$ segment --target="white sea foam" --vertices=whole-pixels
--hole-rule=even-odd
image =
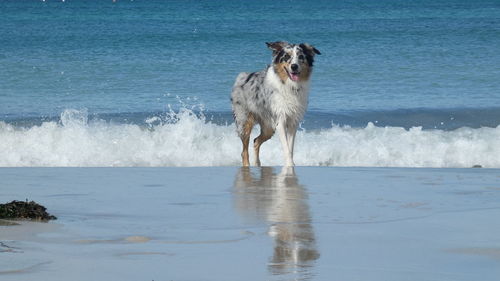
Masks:
[[[234,124],[226,125],[219,125],[206,121],[204,117],[185,109],[171,114],[166,118],[155,117],[147,119],[144,126],[129,124],[117,124],[101,121],[89,121],[86,111],[67,110],[62,113],[60,122],[45,122],[38,126],[23,128],[0,122],[0,166],[221,166],[240,165],[241,143],[235,132]],[[500,126],[495,128],[462,128],[451,131],[433,130],[422,130],[419,126],[408,130],[398,127],[377,127],[370,123],[364,128],[340,127],[336,126],[318,131],[298,131],[295,152],[295,161],[297,165],[315,166],[321,165],[334,166],[369,166],[426,167],[470,167],[474,165],[500,168]],[[263,165],[282,165],[282,153],[278,138],[273,138],[261,147],[261,160]]]

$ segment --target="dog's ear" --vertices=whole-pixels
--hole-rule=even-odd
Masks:
[[[273,54],[276,54],[280,52],[288,43],[283,41],[278,41],[274,42],[266,42],[266,44],[272,51],[273,49]]]
[[[313,56],[316,54],[320,55],[321,53],[320,51],[311,45],[307,43],[301,43],[299,46],[305,51],[309,53],[312,57]]]
[[[314,62],[314,58],[315,54],[321,54],[320,51],[315,48],[311,45],[307,43],[302,43],[298,45],[304,52],[305,53],[308,64],[312,67]]]

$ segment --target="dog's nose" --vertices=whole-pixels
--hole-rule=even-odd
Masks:
[[[291,67],[292,71],[294,71],[298,70],[298,67],[300,67],[296,64],[292,64]]]

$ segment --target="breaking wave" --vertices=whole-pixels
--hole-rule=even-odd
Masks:
[[[32,126],[20,126],[0,121],[0,166],[7,167],[32,166],[229,166],[240,165],[241,143],[235,132],[234,124],[217,124],[190,109],[184,109],[161,116],[154,116],[144,119],[144,125],[117,123],[98,119],[90,120],[87,111],[67,109],[63,112],[58,120],[45,121]],[[420,127],[379,127],[370,122],[365,127],[357,128],[334,125],[327,129],[307,130],[300,130],[297,135],[294,159],[297,165],[310,166],[444,167],[471,167],[475,165],[492,168],[500,168],[500,126],[476,128],[464,127],[452,130],[425,130]],[[261,147],[261,163],[267,166],[282,165],[282,151],[277,136]]]

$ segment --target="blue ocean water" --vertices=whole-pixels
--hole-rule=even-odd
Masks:
[[[298,165],[465,167],[478,164],[488,167],[500,167],[500,2],[492,0],[466,1],[405,1],[401,0],[363,1],[180,1],[115,1],[10,1],[0,0],[0,166],[76,166],[239,165],[239,144],[232,125],[229,96],[234,79],[239,72],[261,70],[272,60],[264,42],[278,40],[310,43],[323,53],[316,59],[308,111],[297,142]],[[281,164],[279,145],[267,145],[270,157],[267,165]],[[221,147],[228,154],[216,156]],[[407,137],[412,132],[423,138]],[[321,134],[331,134],[329,142]],[[350,136],[356,142],[344,143]],[[176,145],[167,142],[176,138]],[[104,155],[98,162],[96,154]],[[450,161],[451,154],[458,158]]]

